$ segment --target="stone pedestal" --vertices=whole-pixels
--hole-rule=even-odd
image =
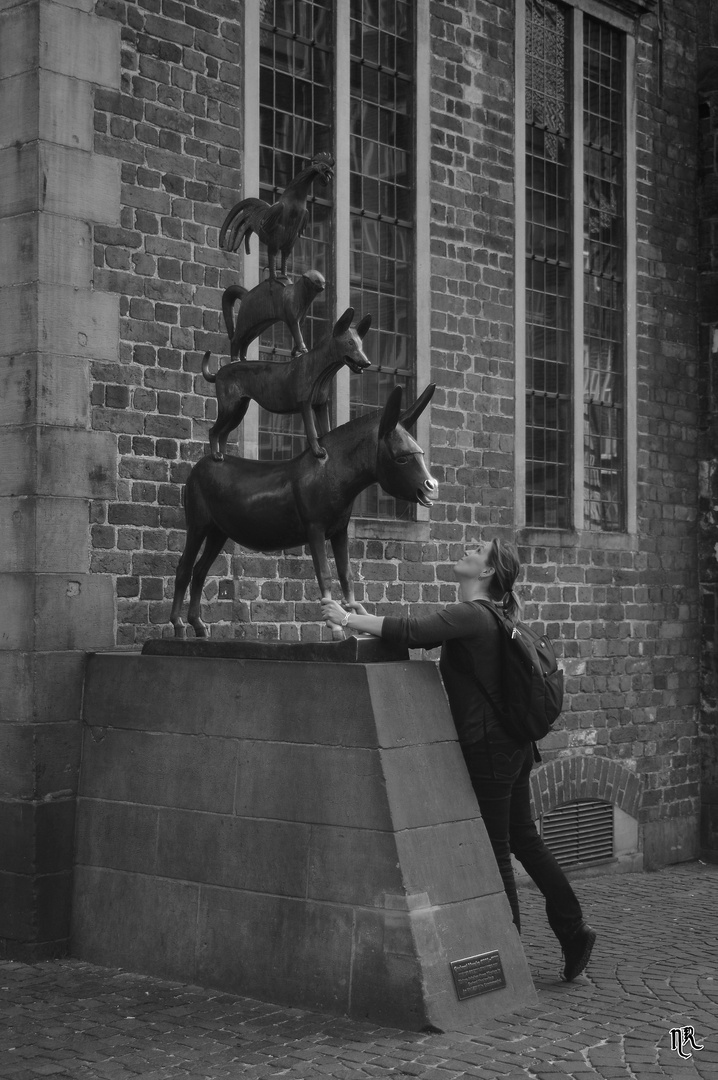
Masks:
[[[104,654],[91,657],[88,666],[73,909],[73,955],[89,961],[207,985],[284,1004],[313,1008],[408,1028],[463,1028],[535,1001],[534,988],[462,758],[439,676],[431,662],[323,663]],[[481,981],[481,964],[469,965],[469,996],[459,1000],[450,964],[485,953],[496,977]]]

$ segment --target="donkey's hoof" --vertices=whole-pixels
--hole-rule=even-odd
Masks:
[[[313,448],[313,452],[318,461],[326,461],[328,458],[328,453],[324,447],[319,446],[315,451]]]
[[[216,461],[224,461],[224,455],[221,451],[217,451],[212,453],[212,459]]]

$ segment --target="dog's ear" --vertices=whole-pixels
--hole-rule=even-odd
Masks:
[[[350,307],[345,310],[336,323],[333,330],[333,334],[336,338],[342,335],[350,328],[354,315],[354,309]]]
[[[357,324],[356,331],[359,337],[363,340],[367,333],[371,325],[371,314],[369,313]]]

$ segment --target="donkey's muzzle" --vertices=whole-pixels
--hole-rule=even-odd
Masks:
[[[428,477],[416,491],[417,501],[423,505],[428,507],[432,506],[434,501],[438,498],[439,490],[438,482],[432,477]]]

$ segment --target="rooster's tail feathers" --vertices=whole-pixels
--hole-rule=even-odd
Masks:
[[[249,198],[240,201],[228,212],[222,225],[219,236],[219,246],[229,250],[238,250],[246,233],[248,244],[249,234],[254,230],[254,215],[259,211],[265,210],[267,205],[262,199]]]

